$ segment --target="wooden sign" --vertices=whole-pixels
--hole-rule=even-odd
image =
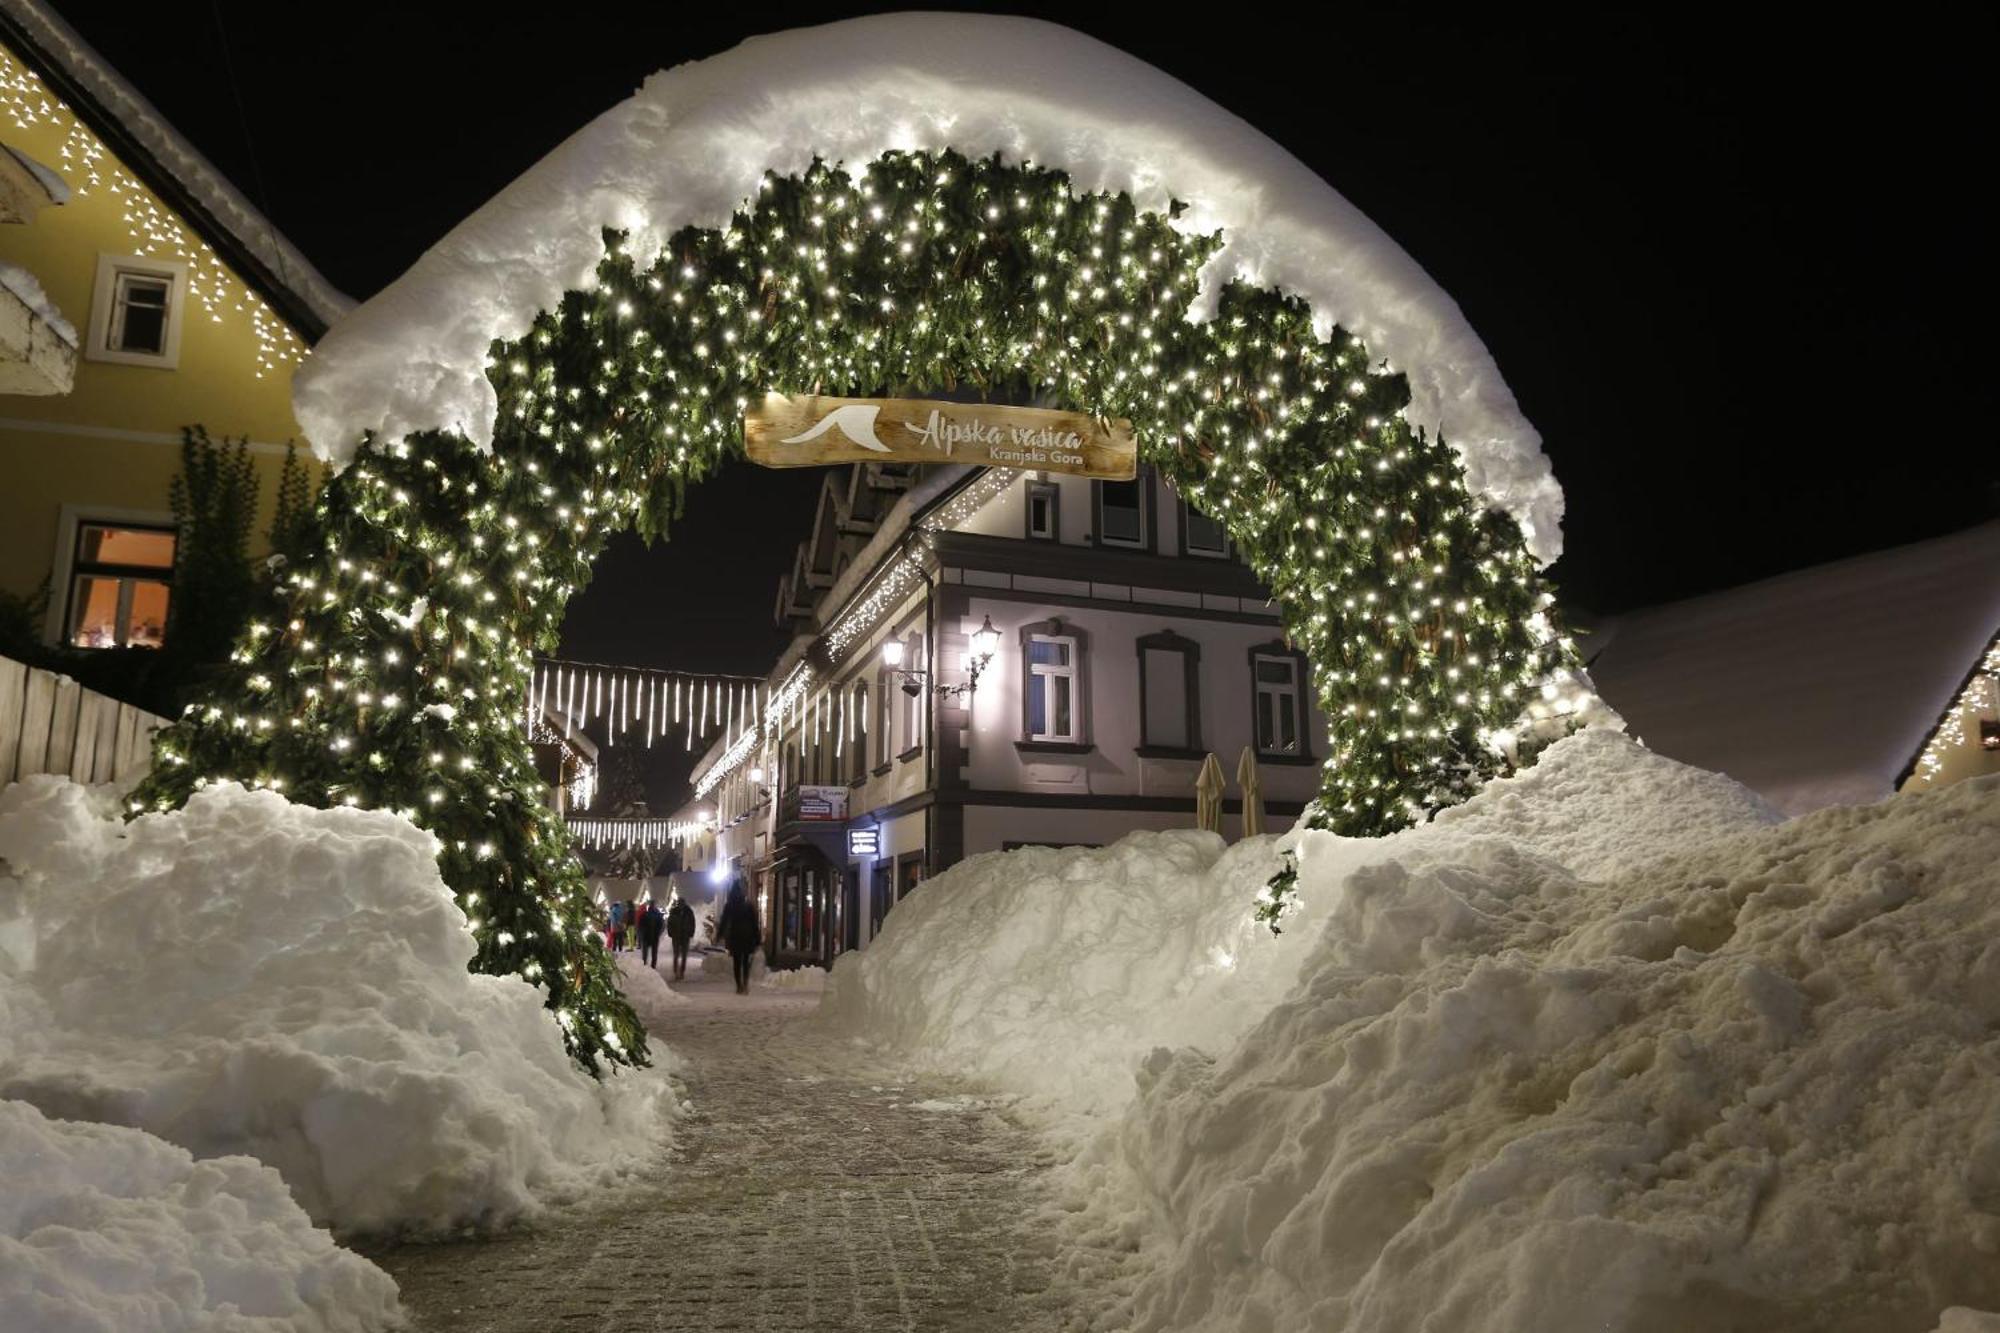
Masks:
[[[994,404],[905,399],[867,399],[769,394],[744,414],[744,437],[747,457],[766,467],[802,467],[849,461],[907,461],[1045,470],[1128,481],[1136,475],[1136,443],[1129,420],[1102,421],[1086,414]]]

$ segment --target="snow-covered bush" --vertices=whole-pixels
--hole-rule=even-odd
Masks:
[[[1202,904],[1221,893],[1240,916],[1255,845],[1221,855],[1197,836],[1151,835],[1103,851],[985,857],[935,879],[894,914],[878,950],[837,967],[830,1005],[841,1024],[1073,1109],[1125,1107],[1068,1169],[1081,1240],[1141,1249],[1112,1325],[1148,1329],[1668,1333],[1688,1329],[1932,1330],[1946,1307],[2000,1305],[2000,795],[1992,781],[1779,823],[1743,789],[1600,732],[1560,742],[1537,766],[1429,825],[1365,844],[1314,832],[1297,839],[1302,910],[1279,941],[1241,951],[1232,970],[1206,964],[1244,941],[1233,925],[1216,931]],[[1278,997],[1240,979],[1277,959],[1288,982]]]
[[[395,1283],[368,1260],[341,1248],[298,1207],[275,1170],[239,1155],[197,1162],[189,1153],[139,1130],[50,1119],[23,1102],[0,1100],[0,1326],[14,1333],[362,1333],[402,1326]]]
[[[618,1159],[617,1148],[676,1104],[658,1072],[621,1074],[599,1084],[574,1067],[539,990],[517,979],[468,973],[474,939],[437,870],[433,837],[390,813],[312,809],[226,783],[201,790],[182,811],[120,823],[103,798],[60,778],[37,777],[0,792],[0,1034],[0,1096],[27,1100],[49,1115],[140,1127],[203,1158],[246,1153],[278,1169],[312,1219],[342,1231],[441,1230],[506,1221]]]

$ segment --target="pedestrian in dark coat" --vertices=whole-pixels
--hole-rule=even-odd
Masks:
[[[657,969],[659,944],[666,925],[666,918],[656,902],[649,900],[639,917],[638,930],[640,951],[643,965]]]
[[[666,914],[666,931],[672,943],[673,979],[684,979],[690,943],[696,928],[695,916],[686,900],[677,896]]]
[[[761,942],[761,928],[755,903],[750,899],[744,881],[739,877],[731,887],[721,914],[718,931],[731,956],[736,989],[739,994],[747,993],[754,953]]]

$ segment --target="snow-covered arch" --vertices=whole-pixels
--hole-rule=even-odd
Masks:
[[[1132,419],[1142,455],[1228,530],[1284,607],[1286,633],[1309,655],[1333,735],[1314,821],[1356,835],[1393,829],[1463,798],[1534,742],[1573,726],[1574,651],[1550,619],[1536,568],[1556,555],[1561,499],[1534,436],[1457,307],[1380,231],[1268,140],[1160,73],[1066,29],[1022,20],[919,15],[876,18],[765,39],[659,77],[562,146],[331,332],[297,380],[297,409],[317,452],[336,465],[316,517],[210,700],[161,733],[140,806],[170,806],[209,780],[276,785],[297,801],[397,809],[439,835],[441,869],[474,919],[479,968],[540,981],[585,1062],[644,1051],[595,935],[587,889],[560,820],[545,808],[521,726],[535,646],[552,647],[566,601],[610,536],[626,525],[662,530],[685,485],[741,450],[741,409],[767,390],[875,395],[975,385],[1047,395],[1076,410]],[[1259,910],[1275,920],[1289,882],[1280,875]]]
[[[333,327],[295,379],[296,414],[320,458],[344,464],[366,432],[387,440],[428,429],[457,430],[482,447],[490,445],[497,397],[486,373],[492,340],[518,338],[567,291],[588,287],[604,252],[602,229],[621,230],[641,267],[683,226],[721,226],[769,173],[798,174],[815,160],[863,164],[890,150],[954,150],[972,159],[993,155],[1063,170],[1078,191],[1127,193],[1141,209],[1164,213],[1179,200],[1181,230],[1222,235],[1190,315],[1207,318],[1227,280],[1280,289],[1309,301],[1322,333],[1338,323],[1408,381],[1410,424],[1447,441],[1463,464],[1469,489],[1518,521],[1530,552],[1545,566],[1561,554],[1562,491],[1491,355],[1453,300],[1379,227],[1273,140],[1171,76],[1102,42],[1056,24],[1016,17],[911,13],[869,17],[753,38],[725,53],[653,75],[634,96],[600,115],[444,237],[404,275]]]

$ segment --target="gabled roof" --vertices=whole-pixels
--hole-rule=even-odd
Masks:
[[[1650,747],[1677,760],[1727,773],[1791,815],[1835,804],[1867,803],[1889,796],[1957,693],[2000,622],[2000,521],[1949,536],[1815,567],[1730,590],[1616,617],[1594,640],[1602,645],[1588,667],[1598,690]]]
[[[213,165],[162,116],[147,100],[41,0],[0,0],[0,37],[132,173],[190,225],[258,295],[307,342],[316,342],[331,323],[356,303],[331,285]]]

